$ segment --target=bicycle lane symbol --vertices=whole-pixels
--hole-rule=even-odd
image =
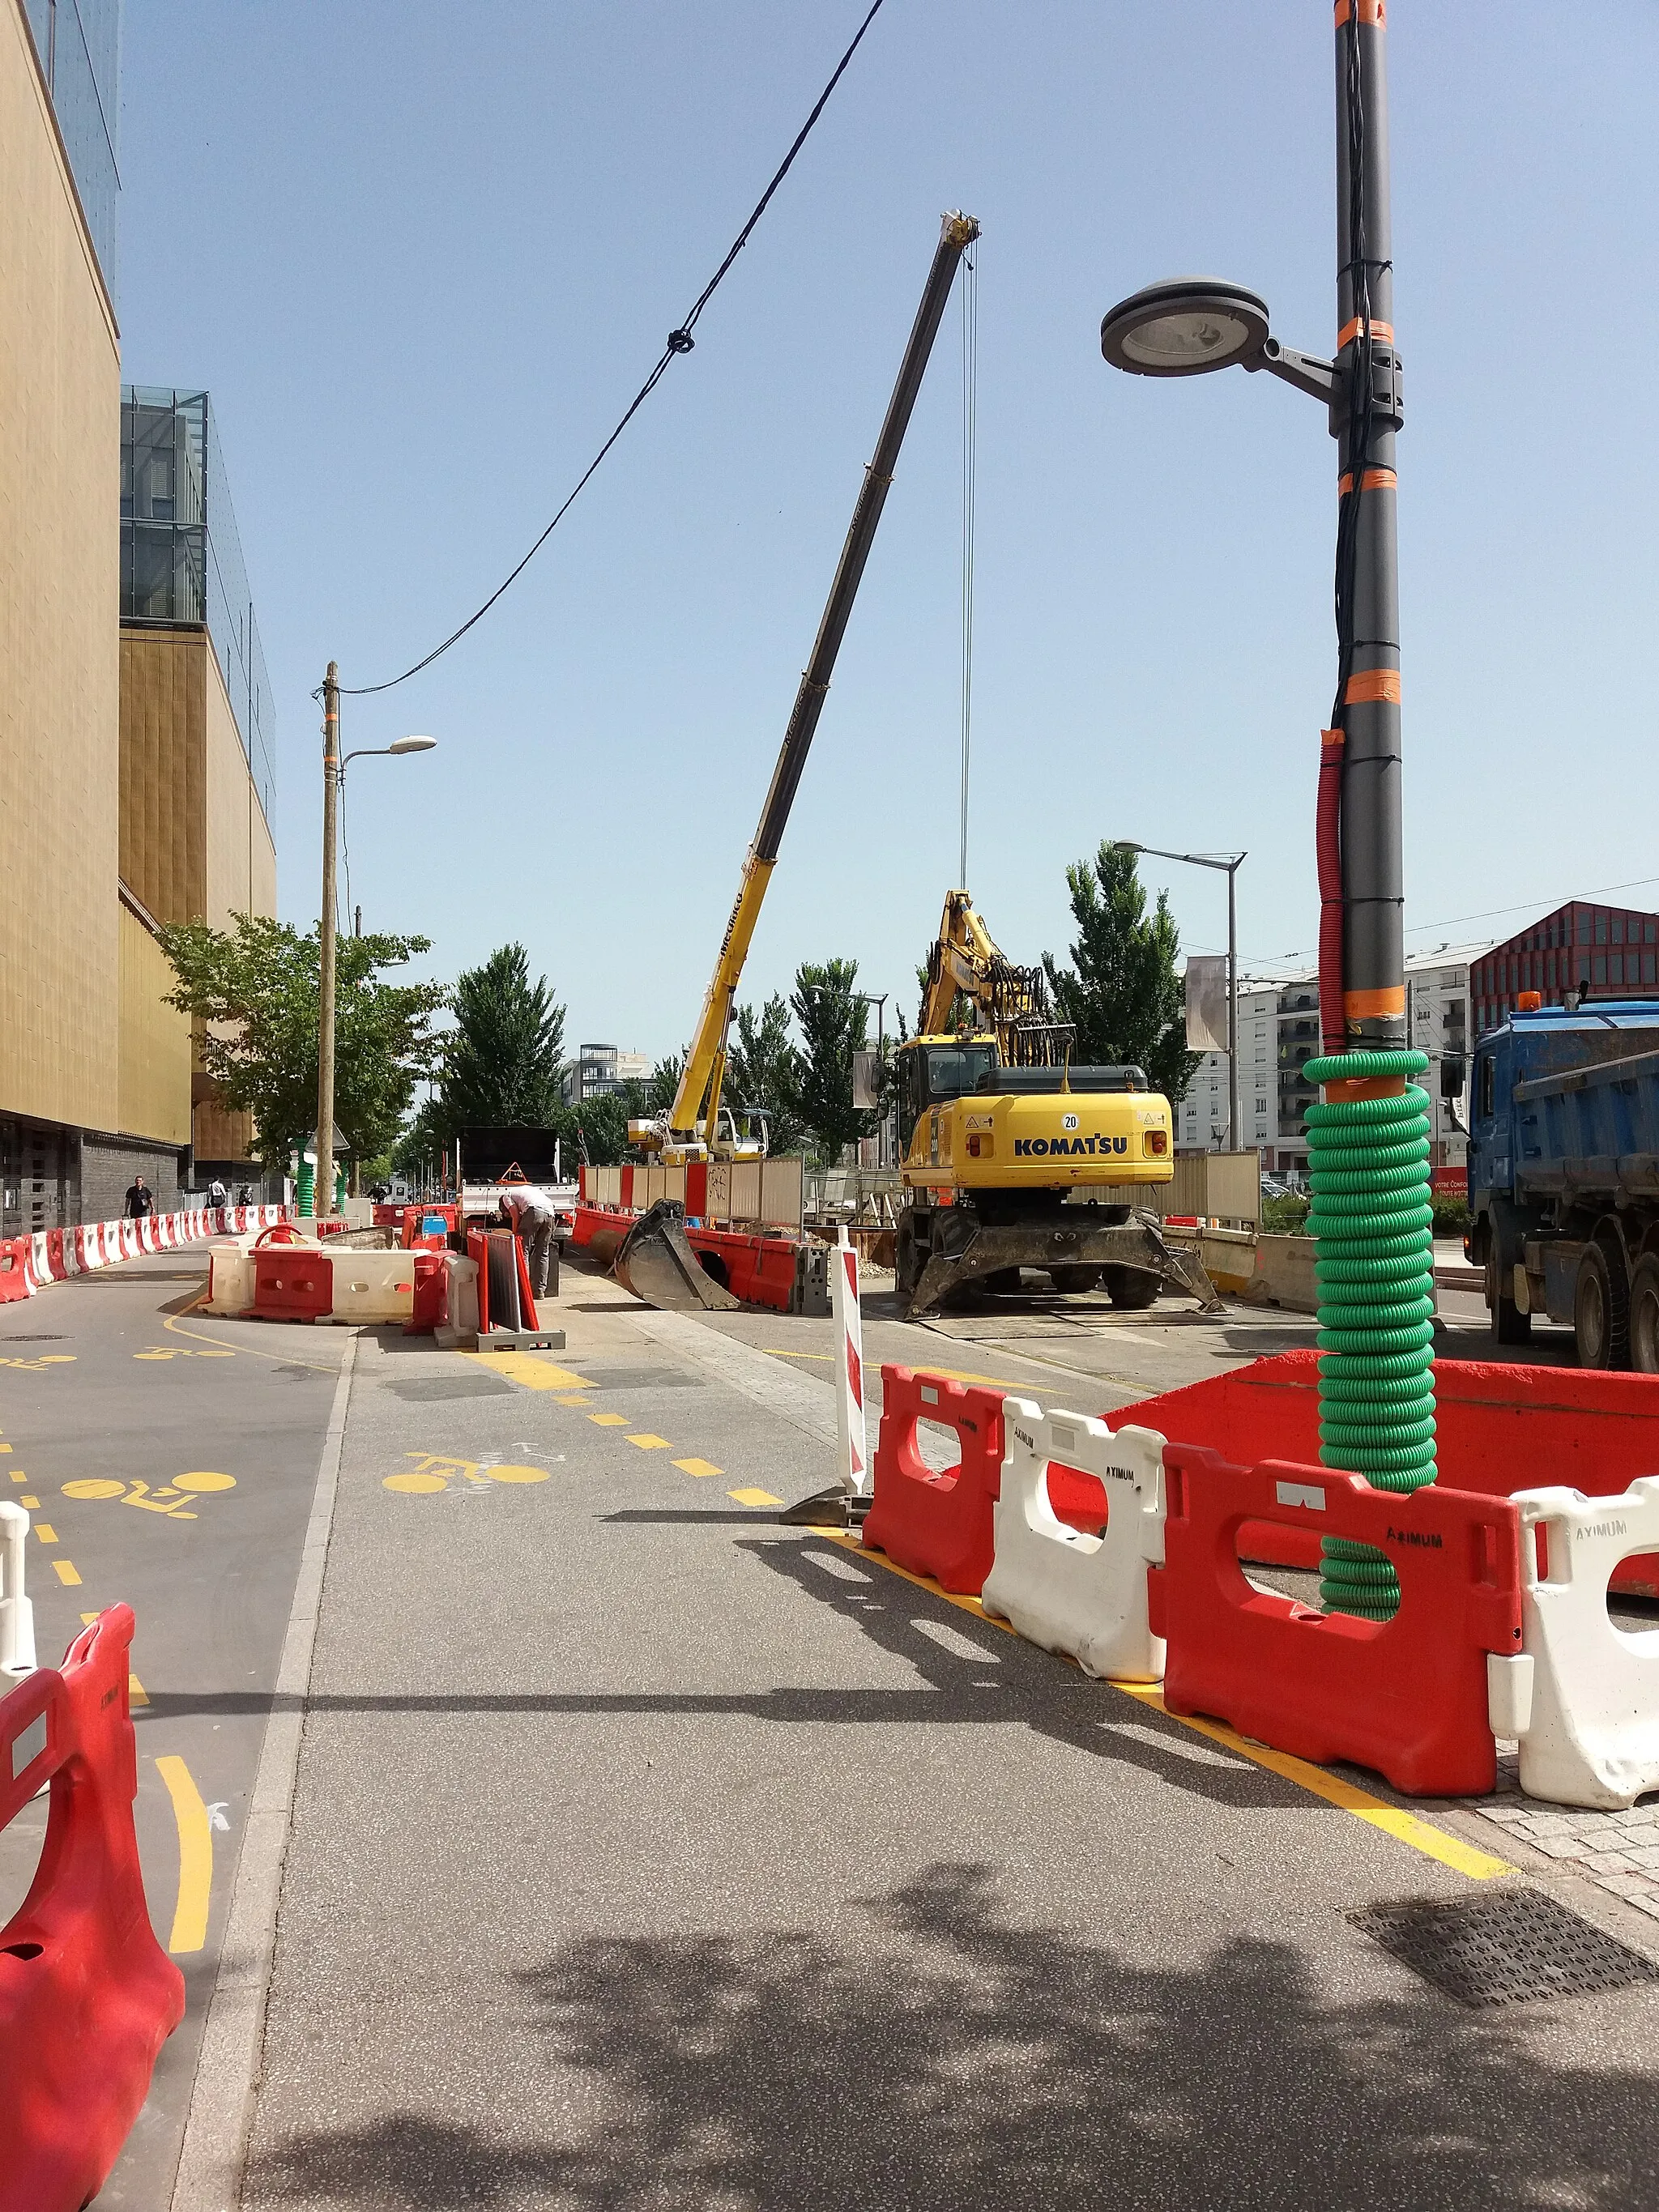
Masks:
[[[77,1479],[61,1486],[64,1497],[83,1502],[116,1502],[179,1520],[193,1520],[198,1516],[192,1509],[204,1494],[222,1492],[236,1487],[235,1478],[221,1473],[200,1472],[182,1474],[174,1483],[155,1489],[142,1480],[128,1482],[109,1478]]]
[[[382,1479],[382,1487],[400,1494],[429,1495],[445,1492],[452,1487],[476,1495],[488,1492],[492,1484],[520,1485],[538,1484],[549,1480],[549,1469],[525,1465],[502,1465],[488,1462],[476,1462],[459,1456],[410,1452],[403,1455],[417,1462],[414,1468]]]

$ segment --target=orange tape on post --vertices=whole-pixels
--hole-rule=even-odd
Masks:
[[[1358,0],[1358,14],[1359,22],[1371,26],[1379,31],[1385,31],[1387,27],[1387,0]],[[1339,29],[1347,24],[1352,12],[1350,0],[1334,0],[1334,24]]]
[[[1344,994],[1344,1012],[1349,1020],[1404,1015],[1406,1006],[1406,992],[1403,985],[1378,988],[1346,991]]]
[[[1350,1101],[1401,1096],[1407,1087],[1404,1076],[1331,1080],[1322,1086],[1327,1103],[1346,1103]]]
[[[1351,676],[1346,687],[1343,704],[1347,705],[1384,702],[1401,703],[1403,696],[1401,673],[1398,669],[1381,668],[1358,672]]]
[[[1364,471],[1361,482],[1362,492],[1397,489],[1397,472],[1390,468],[1373,468]],[[1339,477],[1339,496],[1346,496],[1352,491],[1353,480],[1351,472],[1345,472]]]
[[[1394,325],[1372,317],[1370,324],[1372,341],[1382,343],[1392,349],[1395,339]],[[1339,331],[1336,350],[1339,354],[1350,341],[1360,336],[1364,326],[1361,319],[1356,317],[1350,319]]]

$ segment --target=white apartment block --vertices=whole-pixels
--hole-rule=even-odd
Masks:
[[[1205,1054],[1176,1114],[1176,1143],[1179,1150],[1262,1150],[1273,1146],[1277,1138],[1277,1022],[1279,987],[1242,978],[1238,1006],[1241,1140],[1235,1146],[1229,1130],[1228,1056],[1224,1053]]]

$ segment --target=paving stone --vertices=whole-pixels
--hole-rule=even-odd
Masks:
[[[1634,1866],[1643,1873],[1659,1873],[1659,1846],[1645,1845],[1627,1849],[1627,1854]]]
[[[1594,1853],[1581,1862],[1584,1870],[1597,1875],[1635,1871],[1632,1861],[1626,1856],[1614,1850]]]
[[[1659,1896],[1659,1886],[1645,1876],[1638,1873],[1612,1875],[1601,1878],[1600,1886],[1614,1894],[1633,1902],[1644,1898]]]

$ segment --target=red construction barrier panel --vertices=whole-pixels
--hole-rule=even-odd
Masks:
[[[0,1828],[51,1778],[50,1813],[39,1866],[24,1905],[0,1934],[0,2212],[78,2212],[100,2189],[146,2097],[157,2052],[184,2014],[185,1981],[158,1944],[147,1914],[135,1834],[136,1750],[128,1705],[128,1662],[135,1616],[125,1604],[106,1610],[72,1644],[61,1670],[39,1669],[0,1701]]]
[[[865,1547],[884,1552],[897,1565],[933,1577],[945,1591],[978,1595],[993,1561],[994,1505],[1000,1493],[1004,1446],[1002,1394],[895,1365],[883,1365],[883,1411],[873,1468],[873,1499],[861,1533]],[[919,1451],[918,1425],[924,1419],[957,1432],[959,1464],[942,1473],[929,1469]]]
[[[282,1242],[256,1244],[251,1255],[254,1270],[253,1317],[284,1321],[312,1321],[331,1315],[333,1305],[333,1261],[313,1248]],[[286,1224],[263,1232],[263,1237],[281,1238]]]
[[[32,1295],[33,1287],[31,1269],[32,1247],[27,1237],[0,1241],[0,1303],[22,1300]]]
[[[1659,1386],[1648,1376],[1504,1363],[1439,1360],[1435,1366],[1438,1483],[1491,1497],[1505,1497],[1522,1488],[1564,1485],[1589,1496],[1620,1495],[1641,1475],[1659,1474]],[[1102,1413],[1109,1427],[1128,1422],[1153,1428],[1173,1442],[1201,1445],[1246,1466],[1272,1456],[1318,1462],[1317,1352],[1297,1351],[1256,1361],[1243,1368]],[[1269,1563],[1310,1569],[1319,1565],[1317,1531],[1280,1525],[1248,1532],[1246,1557]],[[1613,1577],[1614,1587],[1659,1598],[1659,1555],[1644,1553],[1621,1561]]]
[[[416,1250],[414,1255],[414,1290],[411,1317],[404,1325],[404,1334],[428,1334],[448,1322],[448,1265],[451,1255],[447,1250]]]
[[[720,1263],[713,1277],[743,1303],[784,1312],[790,1311],[796,1281],[798,1246],[794,1239],[737,1231],[699,1228],[687,1231],[688,1242],[699,1255],[708,1254]]]
[[[1259,1741],[1318,1764],[1346,1759],[1376,1770],[1407,1795],[1478,1796],[1495,1787],[1496,1747],[1489,1717],[1487,1654],[1510,1657],[1522,1652],[1519,1512],[1509,1501],[1432,1484],[1408,1496],[1375,1490],[1362,1478],[1281,1459],[1240,1468],[1201,1448],[1170,1443],[1165,1449],[1164,1565],[1148,1569],[1151,1632],[1168,1641],[1163,1700],[1172,1713],[1212,1715]],[[1249,1583],[1239,1562],[1240,1530],[1255,1522],[1299,1527],[1373,1546],[1395,1567],[1401,1593],[1398,1613],[1387,1624],[1328,1614]]]

